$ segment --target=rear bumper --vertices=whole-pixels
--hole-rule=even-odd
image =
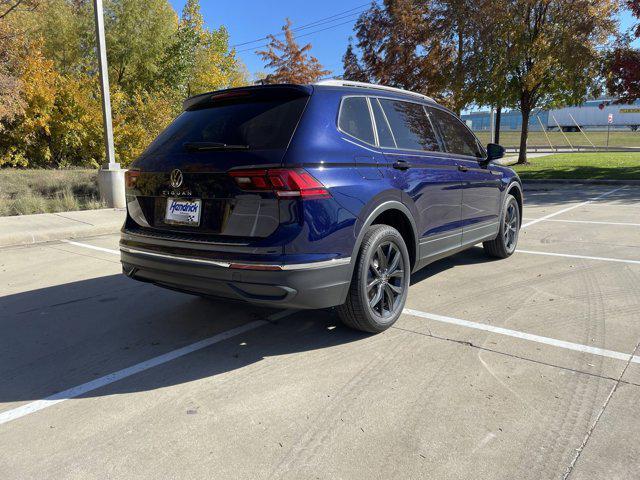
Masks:
[[[261,265],[260,268],[268,268],[274,270],[255,270],[256,264],[232,264],[228,262],[179,255],[130,247],[121,244],[121,260],[124,273],[132,279],[153,283],[160,286],[189,293],[234,299],[277,307],[309,309],[324,308],[339,305],[345,302],[351,278],[350,258],[345,258],[316,263],[284,265]]]

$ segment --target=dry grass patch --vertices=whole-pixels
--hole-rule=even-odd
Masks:
[[[29,170],[5,169],[0,171],[0,216],[21,215],[91,209],[105,208],[100,201],[97,183],[97,170]]]

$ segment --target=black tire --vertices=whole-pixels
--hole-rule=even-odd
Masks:
[[[387,225],[371,225],[367,231],[363,239],[357,259],[348,295],[345,303],[337,308],[341,320],[348,327],[366,332],[377,333],[384,331],[394,324],[402,312],[406,301],[409,287],[411,265],[407,248],[403,238],[397,230]]]
[[[511,194],[506,194],[505,203],[502,212],[499,232],[497,237],[493,240],[482,243],[485,251],[489,256],[503,259],[512,255],[517,247],[519,232],[521,223],[519,207],[516,199]]]

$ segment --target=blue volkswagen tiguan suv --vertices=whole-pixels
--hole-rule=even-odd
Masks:
[[[492,163],[505,152],[499,145],[489,144],[486,151],[471,131],[456,116],[426,96],[394,88],[331,79],[312,85],[271,85],[236,88],[199,95],[184,101],[184,111],[150,144],[126,174],[127,215],[120,242],[123,270],[130,278],[193,294],[236,299],[277,307],[302,308],[336,307],[342,320],[347,326],[370,332],[382,332],[397,320],[406,301],[411,273],[436,260],[482,242],[488,255],[505,259],[515,251],[521,220],[523,200],[521,181],[511,169]]]

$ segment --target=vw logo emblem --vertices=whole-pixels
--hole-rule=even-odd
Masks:
[[[183,182],[183,176],[182,172],[178,169],[175,169],[171,172],[170,177],[170,183],[173,188],[177,188],[181,186]]]

